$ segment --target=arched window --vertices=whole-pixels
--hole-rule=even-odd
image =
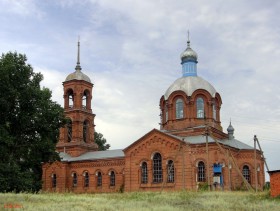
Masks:
[[[161,154],[159,153],[155,153],[154,157],[153,158],[153,181],[154,183],[158,183],[162,182],[163,178],[162,171],[162,161]]]
[[[98,187],[102,186],[102,176],[101,172],[98,172],[97,175],[97,185]]]
[[[144,184],[148,183],[148,172],[147,163],[145,162],[143,162],[141,166],[141,183],[145,183]]]
[[[77,174],[75,172],[72,174],[73,180],[73,187],[76,187],[77,185]]]
[[[57,183],[57,179],[56,174],[52,174],[52,187],[55,188],[56,188]]]
[[[82,102],[82,106],[85,110],[86,108],[87,110],[88,106],[89,101],[88,103],[89,99],[89,91],[87,90],[86,89],[83,93]]]
[[[110,186],[115,186],[115,173],[116,172],[112,171],[110,173]]]
[[[167,164],[167,182],[170,183],[174,183],[175,180],[174,175],[175,174],[174,167],[174,162],[171,160],[169,160]]]
[[[67,98],[68,104],[68,108],[73,108],[74,104],[74,94],[72,89],[71,89],[67,91]]]
[[[216,102],[214,101],[212,106],[213,112],[213,119],[216,120],[217,119],[217,115],[216,112],[217,114],[216,109]]]
[[[87,120],[85,120],[83,124],[83,141],[86,142],[87,142],[88,138],[88,125],[89,125]]]
[[[88,172],[84,172],[84,187],[89,187],[89,173]]]
[[[183,100],[181,99],[177,99],[176,102],[176,119],[180,119],[184,117],[183,104]]]
[[[71,119],[67,119],[66,130],[67,128],[67,141],[70,142],[71,142],[72,138],[72,123]]]
[[[252,182],[250,180],[250,171],[249,166],[245,165],[244,164],[242,172],[243,176],[248,182],[248,183]]]
[[[200,161],[198,164],[198,182],[205,182],[205,166],[204,162]]]
[[[204,118],[204,100],[200,97],[198,98],[197,98],[196,102],[197,114],[197,118]]]

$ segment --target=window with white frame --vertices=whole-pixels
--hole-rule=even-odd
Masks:
[[[163,179],[162,170],[162,158],[160,153],[155,153],[155,155],[153,157],[153,182],[156,183],[161,183]]]
[[[147,163],[145,162],[143,162],[141,166],[141,183],[145,184],[148,183],[148,172]]]
[[[213,119],[216,120],[217,118],[216,104],[216,102],[214,101],[212,106],[213,112]]]
[[[246,179],[249,184],[250,184],[251,180],[250,179],[250,170],[248,165],[244,165],[242,171],[243,177]]]
[[[168,120],[168,107],[169,106],[165,105],[165,122],[169,121]]]
[[[112,171],[110,173],[110,186],[115,186],[115,173],[116,172]]]
[[[89,173],[88,172],[84,172],[84,187],[89,187]]]
[[[174,163],[172,160],[169,160],[167,164],[167,182],[170,183],[174,183],[175,179]]]
[[[77,185],[77,175],[74,171],[74,173],[72,173],[73,181],[73,187],[76,187]]]
[[[101,172],[98,172],[97,175],[97,185],[98,187],[102,186],[102,176]]]
[[[198,164],[198,179],[197,177],[198,182],[203,182],[207,181],[205,179],[205,165],[203,161],[200,161]]]
[[[176,102],[176,119],[180,119],[184,117],[183,104],[183,100],[181,99],[177,99]]]
[[[203,98],[199,97],[200,98],[197,98],[196,102],[197,114],[197,118],[204,118],[204,102]]]

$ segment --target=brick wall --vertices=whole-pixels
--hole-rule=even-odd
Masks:
[[[205,144],[187,144],[157,131],[156,130],[149,133],[124,150],[125,154],[125,191],[145,191],[143,190],[157,191],[162,189],[169,190],[178,190],[183,189],[192,190],[196,189],[199,183],[197,179],[198,175],[198,162],[203,161],[205,165],[205,183],[207,180],[207,155],[205,147]],[[232,162],[230,168],[228,164],[228,157],[219,148],[216,144],[212,143],[209,146],[209,169],[210,185],[213,185],[213,172],[212,167],[214,163],[219,163],[223,165],[222,172],[224,184],[224,189],[239,189],[243,187],[243,181],[241,176]],[[254,150],[237,150],[230,147],[230,151],[233,155],[237,166],[241,172],[244,165],[249,166],[250,174],[249,178],[251,186],[255,188],[256,183],[255,180],[254,157]],[[162,165],[163,183],[153,183],[153,153],[159,152],[162,156]],[[257,173],[257,188],[262,190],[264,183],[264,163],[258,152],[257,163],[260,167]],[[167,164],[168,160],[174,160],[175,176],[175,183],[166,183],[167,175]],[[141,183],[141,164],[144,160],[147,164],[148,168],[148,181],[145,185]],[[185,141],[189,140],[186,136]]]
[[[119,192],[124,185],[124,158],[115,158],[117,159],[98,160],[94,161],[72,162],[73,163],[61,162],[47,163],[43,165],[43,190],[53,192],[63,192],[68,191],[78,193],[85,193],[108,192]],[[114,171],[115,175],[115,185],[113,186],[110,185],[110,172]],[[102,179],[102,185],[97,187],[97,173],[101,171]],[[89,184],[87,188],[85,185],[85,172],[88,172],[89,176]],[[76,173],[77,177],[77,185],[73,186],[73,173]],[[56,176],[56,187],[53,187],[52,181],[54,173]]]
[[[270,176],[270,180],[271,196],[273,197],[280,196],[280,170],[276,170],[278,171],[269,171]]]

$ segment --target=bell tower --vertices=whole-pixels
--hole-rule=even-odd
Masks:
[[[92,91],[93,85],[91,82],[90,78],[81,71],[82,69],[80,65],[80,43],[78,40],[77,64],[74,72],[68,75],[63,83],[64,91],[64,112],[67,119],[67,124],[62,128],[60,128],[60,132],[59,141],[56,146],[56,149],[60,152],[64,152],[69,154],[75,157],[87,152],[92,151],[96,151],[98,148],[97,144],[94,141],[94,120],[95,114],[92,113],[91,103],[92,95]]]

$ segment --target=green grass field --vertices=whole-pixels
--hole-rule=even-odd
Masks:
[[[268,192],[251,193],[247,192],[189,192],[183,191],[181,192],[144,192],[124,193],[102,194],[78,194],[66,193],[62,194],[54,193],[46,193],[34,194],[22,193],[18,194],[12,193],[0,193],[0,210],[25,210],[38,211],[42,210],[51,211],[64,210],[68,211],[73,210],[162,210],[216,210],[234,210],[238,211],[243,210],[280,211],[280,198],[270,198]]]

